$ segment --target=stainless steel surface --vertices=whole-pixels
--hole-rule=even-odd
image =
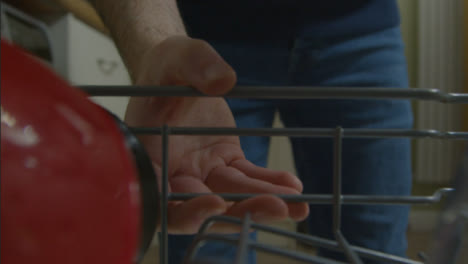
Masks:
[[[243,221],[242,228],[238,241],[238,248],[234,263],[236,264],[240,264],[247,263],[248,259],[248,253],[250,246],[249,231],[250,233],[251,222],[250,215],[246,214]]]
[[[168,127],[164,125],[162,132],[162,171],[161,192],[161,224],[160,247],[160,264],[168,264],[168,224],[167,220],[168,214],[168,156],[169,150],[168,146],[169,142],[169,135],[170,131]]]
[[[174,135],[226,135],[249,136],[277,136],[300,137],[322,137],[333,138],[335,134],[335,129],[323,128],[232,128],[206,127],[202,128],[190,127],[171,127],[171,134]],[[468,140],[468,132],[446,132],[434,130],[411,130],[389,129],[365,129],[347,128],[343,130],[343,138],[426,138],[435,139],[458,140]],[[134,127],[130,130],[137,134],[152,134],[157,135],[161,134],[162,127]]]
[[[341,232],[341,222],[342,200],[343,200],[342,193],[342,148],[343,132],[343,128],[338,127],[335,129],[334,144],[334,149],[333,156],[334,154],[333,167],[333,229],[332,231],[341,248],[345,254],[350,263],[355,264],[363,264],[359,257],[350,246],[346,239]]]
[[[337,127],[335,132],[334,143],[334,149],[333,156],[334,154],[333,165],[333,228],[332,232],[335,233],[340,231],[341,227],[341,220],[342,198],[342,147],[343,130],[341,127]]]
[[[453,191],[453,188],[442,188],[434,192],[433,196],[401,196],[379,195],[341,195],[342,204],[372,204],[395,205],[424,204],[431,204],[439,202],[444,196]],[[333,204],[333,195],[325,194],[313,194],[291,195],[281,195],[275,196],[279,197],[287,202],[306,202],[310,204]],[[243,194],[221,193],[217,193],[220,197],[227,201],[240,201],[257,196],[259,194]],[[171,193],[168,197],[170,201],[183,201],[209,194],[198,193],[196,194],[181,193]]]
[[[415,100],[436,101],[446,103],[468,103],[468,94],[445,93],[436,89],[415,89],[384,88],[342,87],[321,87],[287,86],[275,87],[269,86],[235,86],[232,91],[224,96],[229,98],[276,99],[341,99],[398,99]],[[168,97],[181,96],[189,97],[198,96],[207,96],[192,88],[181,86],[80,86],[81,89],[94,96],[161,96]]]
[[[334,236],[335,234],[335,238],[340,246],[344,252],[350,263],[355,264],[361,264],[363,263],[360,258],[356,253],[350,246],[348,242],[344,236],[342,234],[340,230],[336,230]]]

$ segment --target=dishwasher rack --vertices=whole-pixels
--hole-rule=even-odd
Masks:
[[[194,259],[198,249],[205,241],[219,241],[237,246],[237,253],[233,263],[238,264],[244,263],[249,249],[257,250],[279,255],[307,263],[328,264],[343,263],[333,260],[279,248],[249,240],[248,233],[252,229],[276,234],[319,247],[343,252],[350,263],[356,264],[363,263],[362,258],[384,261],[388,263],[413,264],[427,263],[434,264],[444,264],[453,263],[454,254],[447,254],[446,248],[456,246],[462,238],[458,228],[468,219],[468,157],[462,162],[462,168],[456,177],[457,189],[447,188],[438,189],[432,196],[394,196],[372,195],[343,195],[341,191],[341,159],[343,138],[421,138],[468,141],[468,132],[459,132],[428,130],[376,129],[320,128],[230,128],[166,127],[134,127],[130,130],[136,134],[153,134],[162,136],[162,191],[160,195],[161,211],[160,264],[168,263],[167,222],[167,203],[172,200],[187,200],[204,194],[168,193],[168,143],[170,135],[211,135],[312,137],[333,138],[334,145],[333,170],[333,193],[329,194],[277,195],[288,202],[306,202],[310,204],[331,204],[333,208],[333,232],[335,240],[326,239],[310,235],[296,233],[252,222],[248,214],[242,219],[224,216],[214,216],[205,221],[194,240],[185,258],[184,263],[214,263],[207,261]],[[422,262],[408,259],[356,246],[350,245],[340,230],[341,220],[341,208],[343,204],[358,204],[405,205],[439,203],[444,196],[449,196],[450,200],[439,221],[438,231],[441,239],[435,242],[444,245],[434,248]],[[387,99],[433,101],[449,104],[461,104],[468,105],[468,94],[445,93],[435,89],[360,88],[342,87],[275,87],[237,86],[224,97],[258,99]],[[81,86],[80,88],[92,96],[156,96],[165,97],[182,96],[186,97],[199,96],[207,96],[189,87],[171,86],[150,87],[146,86]],[[222,222],[242,226],[239,238],[218,234],[205,233],[214,222]],[[251,197],[257,194],[217,194],[227,201],[238,201]]]

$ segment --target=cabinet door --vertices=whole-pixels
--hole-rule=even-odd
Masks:
[[[54,39],[63,50],[65,71],[64,76],[74,85],[130,85],[131,83],[127,70],[113,41],[107,36],[95,30],[69,14],[65,16],[55,23],[54,28],[61,28],[60,32],[56,32]],[[91,99],[123,118],[128,100],[126,97],[94,97]],[[59,72],[64,69],[58,69]]]

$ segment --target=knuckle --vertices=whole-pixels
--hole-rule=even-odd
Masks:
[[[192,39],[188,44],[187,48],[187,52],[188,52],[191,54],[201,54],[199,53],[205,54],[208,52],[214,51],[213,50],[213,49],[209,43],[203,40],[197,39]]]

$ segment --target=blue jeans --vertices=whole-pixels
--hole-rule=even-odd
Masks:
[[[292,40],[281,40],[269,43],[211,43],[225,59],[238,73],[239,84],[250,85],[304,85],[311,86],[408,87],[406,62],[399,28],[395,27],[366,35],[320,38],[305,35],[299,36]],[[389,100],[253,100],[230,99],[228,102],[234,114],[238,127],[271,127],[275,111],[279,111],[281,119],[286,127],[302,127],[333,128],[339,125],[345,128],[397,128],[406,129],[412,127],[412,115],[410,103],[406,101]],[[411,188],[411,164],[410,141],[406,139],[344,139],[342,160],[343,182],[342,191],[347,194],[409,195]],[[405,206],[345,205],[342,212],[342,232],[351,244],[403,256],[407,248],[406,235],[409,208]],[[332,139],[291,138],[297,172],[304,184],[304,193],[332,193],[333,150]],[[311,205],[308,221],[311,234],[332,239],[332,211],[330,205]],[[266,165],[269,142],[268,137],[241,137],[241,143],[247,158],[261,167]],[[170,263],[179,263],[184,250],[194,237],[188,236],[170,236]],[[236,249],[213,243],[202,248],[199,255],[218,256],[228,260],[233,258]],[[342,255],[320,249],[320,255],[342,259]],[[250,263],[255,263],[255,255],[251,252]]]

